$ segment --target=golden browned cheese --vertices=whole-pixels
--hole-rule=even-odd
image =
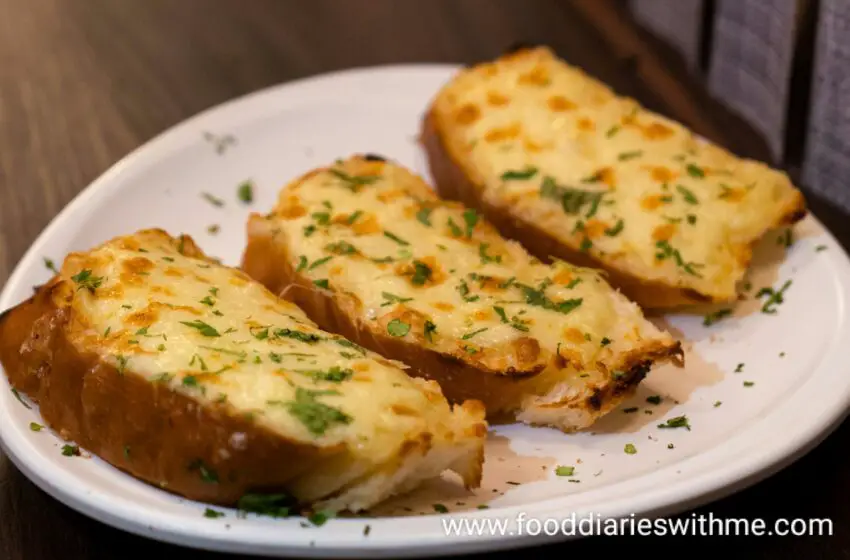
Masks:
[[[400,366],[337,335],[320,330],[298,307],[277,297],[237,269],[222,266],[205,257],[187,236],[175,240],[160,230],[146,230],[67,257],[61,271],[31,299],[6,312],[0,321],[0,359],[12,385],[38,402],[44,420],[51,428],[132,475],[189,498],[233,506],[245,492],[285,491],[302,505],[329,510],[362,510],[449,468],[459,473],[467,486],[479,485],[486,424],[482,404],[470,401],[451,408],[435,383],[407,377]]]
[[[796,222],[806,214],[803,196],[784,173],[759,162],[742,159],[696,136],[682,125],[646,109],[556,57],[548,48],[525,49],[461,71],[437,94],[424,122],[423,138],[438,191],[446,198],[458,199],[484,212],[505,235],[521,241],[529,251],[543,259],[555,256],[580,264],[607,269],[610,281],[645,307],[667,308],[700,301],[733,301],[751,260],[751,246],[770,229]]]
[[[560,262],[549,266],[530,256],[519,244],[504,239],[477,211],[438,198],[422,180],[403,167],[371,157],[352,157],[329,168],[315,170],[289,184],[280,194],[279,204],[269,216],[252,215],[248,228],[248,245],[243,260],[243,269],[272,290],[297,303],[323,328],[341,333],[363,345],[411,366],[410,373],[438,381],[451,402],[472,398],[483,401],[492,418],[505,417],[572,430],[585,427],[618,403],[643,377],[653,362],[678,357],[679,343],[646,320],[638,307],[610,287],[599,273]],[[306,210],[297,216],[286,210],[294,204]]]

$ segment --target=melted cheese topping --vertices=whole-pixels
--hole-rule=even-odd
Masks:
[[[66,291],[71,293],[80,346],[100,351],[102,359],[127,375],[139,375],[206,404],[217,404],[246,415],[289,438],[327,447],[342,442],[356,455],[377,463],[396,453],[403,439],[427,430],[440,434],[449,433],[452,420],[448,405],[435,387],[410,378],[392,363],[340,337],[319,330],[298,307],[279,299],[237,270],[182,254],[182,243],[155,232],[119,239],[88,253],[71,255],[62,270]]]
[[[496,371],[527,370],[548,362],[560,354],[578,369],[617,368],[618,353],[650,339],[672,341],[643,318],[638,308],[612,289],[597,272],[560,263],[549,267],[530,257],[518,244],[504,240],[482,217],[458,204],[442,201],[418,178],[400,166],[354,158],[329,169],[312,173],[284,189],[274,213],[268,217],[270,229],[288,248],[292,267],[319,287],[355,301],[361,325],[380,333],[416,343]]]
[[[462,71],[439,95],[433,107],[444,139],[469,175],[485,188],[485,199],[548,231],[569,247],[586,252],[609,265],[639,276],[725,298],[731,297],[749,259],[748,245],[781,219],[794,205],[799,195],[786,175],[762,164],[738,158],[700,139],[677,123],[642,108],[633,100],[617,96],[606,86],[557,59],[548,49],[538,48]]]

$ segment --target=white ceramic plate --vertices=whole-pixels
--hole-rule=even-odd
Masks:
[[[96,458],[68,458],[60,453],[62,442],[50,431],[32,432],[28,424],[39,419],[37,409],[22,407],[0,375],[0,427],[4,449],[18,467],[41,488],[71,507],[111,525],[149,537],[195,547],[270,555],[390,557],[445,554],[528,545],[548,537],[519,534],[513,521],[520,512],[539,520],[588,515],[611,517],[676,513],[739,489],[771,473],[808,450],[844,417],[850,397],[846,349],[850,343],[845,294],[850,286],[850,265],[839,244],[811,217],[798,228],[797,238],[781,265],[760,272],[777,289],[787,278],[793,281],[775,315],[760,313],[756,301],[743,304],[744,311],[706,328],[701,317],[671,316],[665,320],[694,345],[685,371],[667,369],[652,373],[639,394],[625,407],[638,406],[637,412],[614,411],[593,432],[573,435],[515,425],[497,427],[485,470],[488,483],[476,497],[445,497],[450,513],[330,520],[325,526],[304,528],[301,519],[238,518],[232,510],[219,520],[203,517],[205,505],[181,499],[132,479]],[[118,163],[74,200],[48,227],[23,258],[0,296],[0,309],[7,309],[30,295],[32,287],[50,278],[42,258],[60,261],[68,251],[87,249],[114,236],[153,226],[192,235],[208,253],[238,265],[245,237],[244,226],[249,210],[267,211],[283,183],[310,169],[355,152],[381,153],[426,175],[423,155],[415,142],[422,110],[456,68],[447,66],[396,66],[336,73],[265,90],[215,108],[177,126]],[[511,520],[513,534],[446,535],[443,520],[465,518]],[[250,206],[237,201],[236,186],[247,179],[255,183],[255,202]],[[692,429],[659,429],[657,423],[686,414]],[[574,483],[553,473],[554,465],[575,465]],[[218,208],[200,196],[208,191],[226,202]],[[646,396],[656,393],[665,396],[661,406],[647,403]],[[526,483],[492,489],[513,477]],[[220,152],[215,139],[233,138]],[[210,224],[221,225],[217,236],[206,232]],[[623,453],[627,443],[635,444],[637,454]],[[487,500],[488,511],[468,506]]]

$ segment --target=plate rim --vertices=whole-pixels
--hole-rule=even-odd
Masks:
[[[277,556],[295,554],[306,556],[399,556],[442,555],[464,552],[508,549],[570,538],[563,535],[488,535],[484,538],[441,535],[438,541],[428,532],[423,543],[407,534],[388,546],[379,539],[349,539],[337,543],[323,542],[321,547],[311,547],[296,543],[255,542],[224,538],[227,534],[197,534],[134,521],[120,515],[78,492],[51,484],[49,478],[13,451],[22,449],[7,442],[11,429],[0,429],[0,445],[8,457],[27,477],[58,501],[97,520],[126,531],[156,540],[203,549]],[[20,285],[38,257],[39,251],[65,222],[83,209],[91,198],[104,195],[126,170],[130,171],[147,157],[158,159],[171,141],[178,141],[183,132],[198,127],[199,123],[251,103],[262,104],[264,99],[311,84],[331,82],[353,76],[410,72],[443,72],[447,77],[462,66],[455,64],[429,63],[365,66],[309,75],[256,90],[205,109],[167,128],[126,154],[86,186],[51,219],[18,261],[0,293],[0,306],[5,306],[13,291]],[[697,479],[675,480],[659,491],[637,493],[642,499],[641,515],[651,516],[680,512],[732,494],[766,478],[802,457],[823,441],[847,416],[850,409],[850,381],[842,392],[833,394],[830,407],[803,430],[798,430],[796,439],[786,439],[782,445],[769,445],[768,452],[749,455],[750,459],[742,458],[720,472],[704,473]],[[459,512],[432,517],[474,518],[497,514],[506,518],[522,507],[546,515],[562,497],[520,506],[506,506],[482,512]],[[811,214],[811,218],[822,227],[824,237],[837,249],[829,252],[835,271],[850,285],[850,258],[832,233]],[[813,378],[829,357],[836,358],[834,339],[818,362],[811,376],[792,394],[796,395],[812,384]],[[842,329],[834,331],[835,338],[842,334],[850,340],[846,309],[842,298],[840,315]],[[616,511],[622,502],[636,503],[634,495],[613,502],[608,508]],[[610,488],[654,475],[655,471],[601,488]],[[11,399],[7,393],[0,401],[0,414],[6,414]],[[738,441],[755,428],[751,426],[732,437],[731,441]],[[775,410],[756,421],[762,427],[776,414]],[[663,468],[661,472],[706,454],[699,454]],[[390,522],[398,518],[369,519],[372,525]],[[789,403],[787,396],[776,408],[780,410]],[[697,490],[681,493],[681,485]],[[72,476],[65,470],[59,476]],[[174,514],[174,520],[181,519],[181,514]]]

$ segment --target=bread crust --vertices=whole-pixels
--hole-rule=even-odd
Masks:
[[[313,468],[315,464],[343,451],[342,447],[320,448],[288,440],[229,410],[227,404],[201,406],[188,397],[129,372],[121,373],[92,351],[79,348],[73,341],[74,317],[71,308],[57,305],[56,298],[61,282],[55,279],[38,289],[35,295],[0,316],[0,359],[11,385],[38,404],[43,421],[63,438],[72,441],[121,470],[162,489],[191,499],[224,506],[233,506],[247,492],[283,491],[289,481]]]

